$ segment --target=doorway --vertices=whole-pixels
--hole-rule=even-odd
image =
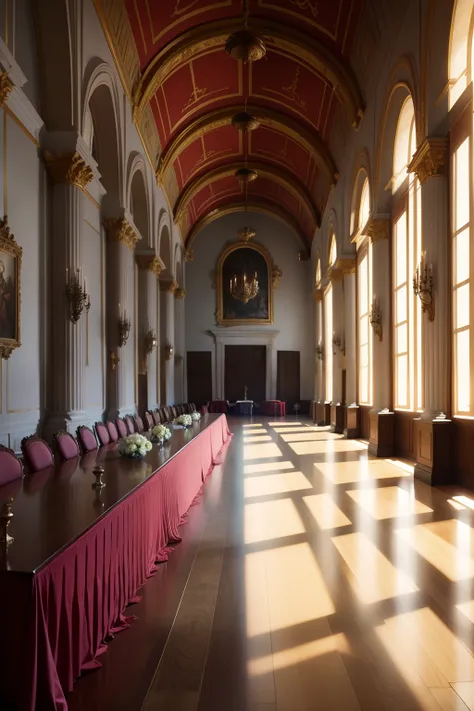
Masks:
[[[245,387],[247,387],[247,399],[260,403],[266,399],[266,346],[256,345],[235,345],[230,346],[225,345],[225,375],[224,379],[225,393],[225,399],[233,402],[244,399]]]

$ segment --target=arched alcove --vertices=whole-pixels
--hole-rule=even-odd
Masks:
[[[127,190],[128,208],[133,217],[134,223],[142,237],[142,241],[137,248],[141,249],[148,247],[152,247],[150,236],[150,219],[149,198],[146,180],[146,170],[143,157],[139,154],[131,154],[129,161],[129,169]]]

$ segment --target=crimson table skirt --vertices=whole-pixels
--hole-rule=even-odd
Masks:
[[[100,666],[97,657],[106,650],[105,640],[109,634],[127,628],[132,619],[123,616],[127,604],[138,601],[136,592],[156,568],[156,562],[167,560],[169,543],[180,541],[179,526],[184,522],[186,513],[215,464],[220,463],[230,437],[225,417],[220,417],[159,470],[65,550],[35,574],[11,574],[0,592],[0,603],[4,613],[7,605],[6,626],[1,632],[0,696],[12,709],[33,710],[67,709],[66,695],[82,672]]]

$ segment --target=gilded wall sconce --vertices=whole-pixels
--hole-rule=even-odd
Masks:
[[[320,344],[317,344],[315,351],[317,359],[322,361],[324,358],[324,351],[322,343],[318,343]]]
[[[66,270],[66,278],[65,293],[69,306],[69,319],[73,324],[77,324],[83,311],[89,312],[91,306],[90,297],[87,292],[87,285],[86,278],[81,284],[81,271],[78,267],[70,276],[68,267]]]
[[[168,343],[164,346],[164,350],[165,360],[167,360],[168,361],[172,359],[174,350],[172,345]]]
[[[151,354],[153,350],[157,345],[157,337],[155,333],[152,329],[149,329],[145,337],[146,349],[147,354]]]
[[[118,343],[119,347],[124,347],[127,343],[130,335],[131,327],[131,321],[127,318],[127,314],[125,310],[124,316],[119,317],[118,326]]]
[[[114,351],[110,351],[110,359],[111,371],[115,371],[119,362],[120,362],[120,358],[116,355]]]
[[[345,357],[345,342],[341,341],[340,337],[334,334],[333,337],[332,341],[333,347],[333,353],[335,356],[336,352],[336,347]]]
[[[382,315],[380,307],[377,301],[374,299],[370,308],[369,315],[369,322],[375,334],[378,338],[380,342],[383,340],[383,336]]]
[[[434,307],[433,284],[432,266],[426,264],[426,252],[423,252],[422,258],[419,265],[416,269],[413,280],[413,290],[415,295],[418,296],[421,302],[423,313],[427,313],[429,321],[434,321]]]

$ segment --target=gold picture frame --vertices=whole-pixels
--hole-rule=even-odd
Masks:
[[[273,293],[274,285],[274,280],[273,276],[274,268],[274,263],[269,251],[263,246],[257,243],[246,243],[241,241],[228,246],[221,254],[217,263],[216,273],[217,303],[217,324],[223,326],[252,325],[271,325],[274,321],[274,297]],[[266,276],[262,281],[262,274],[259,275],[259,281],[264,283],[267,290],[267,317],[263,318],[229,317],[225,304],[228,298],[224,296],[224,284],[227,283],[224,274],[226,261],[230,255],[238,250],[252,250],[262,256],[266,265]],[[242,306],[240,310],[245,310]]]
[[[14,349],[21,346],[20,332],[21,318],[21,273],[22,249],[16,242],[9,226],[6,214],[0,221],[0,357],[8,360]]]

